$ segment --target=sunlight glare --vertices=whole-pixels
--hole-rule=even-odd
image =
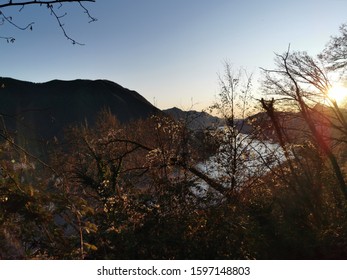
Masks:
[[[339,85],[331,87],[328,93],[329,98],[333,99],[334,100],[339,104],[344,103],[342,102],[347,101],[347,88],[343,86]]]

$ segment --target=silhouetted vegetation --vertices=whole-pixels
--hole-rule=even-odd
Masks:
[[[347,259],[347,206],[346,202],[347,142],[346,110],[326,95],[330,87],[329,73],[346,68],[340,57],[338,67],[334,60],[332,44],[316,59],[305,53],[287,51],[284,55],[276,55],[276,70],[264,70],[263,97],[258,103],[263,109],[259,113],[248,112],[251,92],[251,78],[243,72],[234,72],[229,63],[225,65],[225,75],[221,76],[221,93],[213,108],[220,112],[224,120],[223,128],[190,130],[185,120],[179,122],[164,114],[122,123],[110,110],[102,110],[93,125],[86,123],[67,127],[63,138],[50,143],[47,162],[36,158],[16,143],[10,134],[3,130],[0,154],[0,258],[5,259],[316,259]],[[333,38],[342,44],[345,40]]]

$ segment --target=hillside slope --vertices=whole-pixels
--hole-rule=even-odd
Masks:
[[[99,112],[104,109],[109,110],[122,122],[148,117],[160,111],[139,94],[135,91],[129,90],[113,82],[105,80],[81,80],[65,81],[55,80],[44,83],[35,83],[17,80],[9,78],[0,78],[0,128],[2,133],[8,133],[16,139],[20,145],[24,145],[32,140],[45,142],[53,137],[62,138],[64,129],[69,125],[83,123],[93,124]]]
[[[166,109],[162,111],[175,119],[175,120],[180,121],[181,121],[187,125],[187,127],[193,130],[211,128],[215,128],[220,126],[224,124],[224,120],[220,118],[211,115],[205,112],[201,112],[193,110],[185,111],[175,107],[167,109]]]
[[[92,123],[95,119],[96,115],[103,109],[109,109],[122,122],[126,122],[133,119],[145,118],[160,111],[137,92],[129,90],[115,83],[105,80],[85,80],[63,81],[55,80],[44,83],[33,83],[7,78],[0,78],[0,112],[6,121],[6,125],[17,130],[22,126],[30,127],[36,130],[44,138],[60,135],[61,131],[67,124],[84,122],[86,120]]]

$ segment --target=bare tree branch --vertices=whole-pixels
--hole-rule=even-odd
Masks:
[[[6,40],[8,44],[9,43],[14,43],[15,39],[14,37],[6,37],[0,36],[0,39]]]
[[[15,27],[20,30],[24,30],[31,29],[33,24],[35,23],[33,22],[32,22],[28,24],[24,27],[22,27],[18,25],[13,22],[12,17],[10,17],[6,16],[0,9],[0,16],[2,16],[2,19],[3,23],[1,24],[4,24],[4,22],[7,22]]]
[[[49,5],[61,3],[74,2],[79,2],[77,3],[84,2],[94,2],[97,0],[62,0],[44,1],[40,1],[34,0],[32,1],[23,2],[19,2],[9,1],[9,2],[4,4],[0,4],[0,8],[3,8],[13,6],[19,6],[36,5]]]
[[[270,93],[280,91],[280,95],[285,95],[293,98],[297,105],[301,114],[311,133],[313,138],[318,146],[330,161],[331,165],[339,184],[341,191],[347,200],[347,185],[337,159],[328,143],[325,142],[324,136],[317,127],[312,115],[310,113],[310,108],[307,102],[307,92],[313,88],[324,93],[325,89],[330,85],[330,83],[324,71],[320,69],[313,59],[306,54],[295,53],[293,54],[290,53],[290,47],[284,55],[277,55],[277,59],[279,71],[266,71],[267,82],[269,85]],[[345,120],[336,103],[333,106],[334,113],[338,118],[342,127],[346,126]],[[271,103],[270,104],[263,101],[262,103],[263,107],[267,112],[269,116],[273,113]],[[276,120],[272,117],[272,122],[276,125]],[[271,74],[277,75],[279,77],[271,77]],[[308,88],[304,88],[308,86],[312,86]]]
[[[4,4],[0,4],[0,25],[6,24],[6,22],[18,29],[23,30],[32,29],[34,22],[28,24],[24,27],[19,26],[14,22],[13,18],[4,14],[2,9],[15,6],[21,6],[18,12],[21,12],[25,6],[34,6],[32,5],[40,6],[44,5],[48,8],[52,16],[54,16],[57,22],[65,37],[74,44],[80,45],[84,45],[74,39],[67,33],[61,18],[66,17],[67,13],[60,14],[59,15],[55,9],[56,5],[60,5],[58,7],[59,10],[62,7],[63,3],[78,3],[82,9],[89,19],[89,23],[96,21],[98,20],[91,15],[89,11],[81,2],[95,2],[95,0],[63,0],[43,1],[33,0],[35,1],[18,2],[10,1]],[[15,38],[11,36],[0,36],[0,38],[5,40],[9,43],[14,43]]]

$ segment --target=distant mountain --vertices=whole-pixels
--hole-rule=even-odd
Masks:
[[[27,141],[30,138],[45,140],[55,137],[61,137],[65,127],[72,124],[77,124],[86,122],[93,124],[99,112],[103,109],[109,110],[122,122],[126,122],[134,119],[145,118],[161,111],[155,107],[137,92],[125,88],[113,82],[106,80],[79,80],[67,81],[55,80],[44,83],[35,83],[17,80],[9,78],[0,78],[0,127],[12,132],[18,137],[26,138]]]
[[[205,112],[199,112],[194,110],[184,111],[176,107],[171,108],[163,110],[163,112],[167,114],[176,120],[184,122],[187,126],[188,127],[193,130],[209,128],[215,128],[224,124],[224,120],[220,118],[211,115]]]
[[[310,139],[312,133],[307,123],[300,112],[293,112],[277,111],[275,114],[280,128],[286,141],[293,143],[302,143]],[[331,137],[337,139],[341,136],[338,127],[341,127],[341,123],[336,116],[336,111],[331,107],[317,103],[313,107],[308,109],[307,113],[318,132],[321,133],[327,137]],[[245,119],[245,123],[251,123],[254,128],[261,128],[262,133],[261,134],[267,138],[278,142],[277,134],[270,118],[266,112],[260,112]],[[339,108],[340,112],[345,119],[347,119],[347,110],[343,108]],[[248,133],[252,133],[252,128],[251,126]]]

